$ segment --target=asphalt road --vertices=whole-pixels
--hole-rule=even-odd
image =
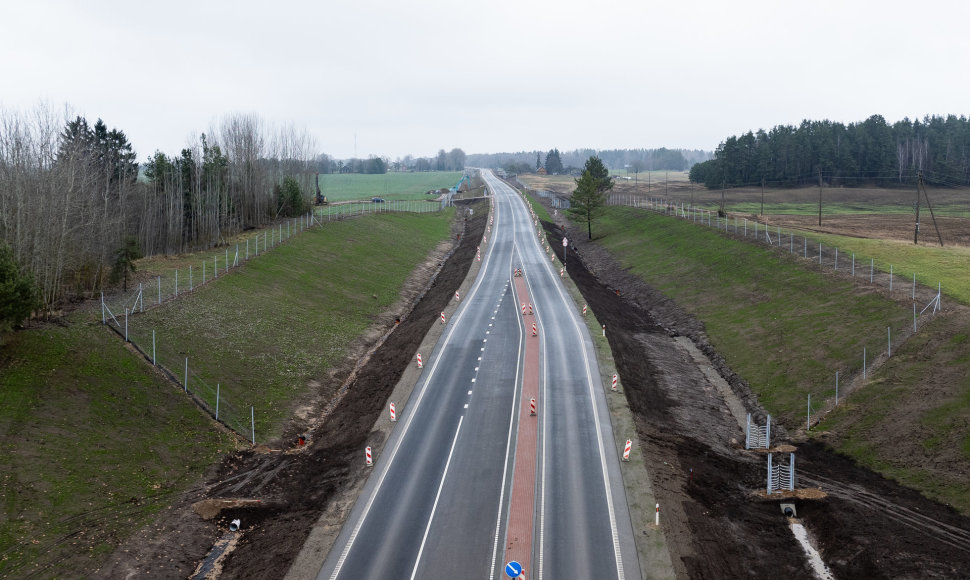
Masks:
[[[540,366],[539,460],[536,475],[536,497],[531,578],[639,578],[639,568],[607,408],[590,337],[539,242],[525,203],[507,186],[484,171],[493,198],[494,220],[482,250],[483,265],[473,288],[459,308],[425,366],[425,370],[407,405],[398,411],[398,423],[319,574],[319,579],[404,578],[505,578],[504,552],[513,466],[526,329],[510,282],[513,267],[524,268],[539,326]]]

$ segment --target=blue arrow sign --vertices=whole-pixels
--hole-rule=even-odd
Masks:
[[[518,578],[522,572],[522,568],[521,564],[515,561],[511,561],[505,566],[505,571],[508,576],[512,578]]]

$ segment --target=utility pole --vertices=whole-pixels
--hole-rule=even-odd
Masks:
[[[719,215],[722,217],[726,217],[725,206],[725,190],[726,184],[724,180],[722,180],[722,192],[720,208]]]
[[[764,176],[761,181],[761,209],[760,214],[763,218],[764,196],[765,181]]]
[[[932,206],[927,194],[925,186],[923,182],[922,175],[922,170],[919,173],[918,188],[922,189],[922,193],[927,203],[927,206],[930,211],[936,232],[937,232],[940,245],[943,247],[943,242],[942,238],[935,216]]]
[[[916,196],[916,200],[914,205],[915,213],[915,221],[914,244],[918,244],[918,240],[920,221],[920,201],[921,193],[920,186],[922,183],[922,171],[918,171],[918,178]]]
[[[668,171],[665,171],[665,196],[669,195],[668,194]]]
[[[821,169],[819,166],[818,171],[819,197],[818,216],[818,225],[821,226],[822,224],[822,184]]]

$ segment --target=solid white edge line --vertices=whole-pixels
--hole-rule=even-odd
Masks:
[[[453,454],[459,435],[464,416],[462,414],[459,421],[442,475],[424,534],[420,546],[411,576],[411,580],[415,579],[417,574],[423,552],[430,530],[443,487],[445,483],[447,474]]]
[[[418,408],[423,400],[429,383],[434,375],[442,357],[438,356],[434,361],[422,385],[417,399],[413,405],[406,407],[402,412],[402,419],[406,416],[400,432],[386,462],[381,462],[381,471],[376,486],[372,492],[359,519],[345,545],[329,580],[336,580],[347,558],[379,492],[388,472],[396,457],[401,444],[405,437]],[[439,352],[443,352],[449,344],[455,331],[466,312],[469,300],[459,306],[458,314],[452,321],[451,325]],[[486,251],[486,256],[469,296],[474,296],[478,292],[492,258],[492,249],[495,244],[490,244]],[[493,210],[497,210],[493,203]]]
[[[601,468],[603,475],[616,566],[619,580],[624,580],[625,576],[620,548],[619,536],[612,496],[612,489],[607,467],[600,420],[595,398],[594,380],[591,371],[589,354],[585,340],[580,340],[582,347],[584,362],[587,378],[587,383],[596,431],[599,451]],[[582,338],[582,330],[578,323],[576,314],[573,309],[573,302],[564,293],[564,284],[552,271],[550,263],[543,259],[543,272],[551,279],[556,290],[569,315],[569,319],[577,333]],[[538,578],[542,580],[543,545],[544,535],[540,530],[540,546]],[[543,490],[540,513],[540,523],[544,523],[544,504],[545,500],[544,485],[544,468],[543,470],[542,484]],[[537,239],[530,236],[534,247],[537,251],[542,250]],[[545,430],[544,432],[543,449],[545,444]],[[519,197],[523,204],[528,203]]]

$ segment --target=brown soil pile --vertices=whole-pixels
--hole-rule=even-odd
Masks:
[[[658,500],[667,515],[662,521],[677,573],[692,578],[769,577],[781,575],[812,577],[800,547],[796,543],[777,504],[756,497],[765,484],[766,462],[764,455],[744,451],[734,441],[742,441],[742,431],[715,389],[706,388],[699,375],[670,344],[675,336],[688,336],[708,358],[753,416],[763,423],[763,414],[745,381],[734,373],[710,345],[699,322],[689,316],[685,311],[618,265],[604,249],[585,240],[584,232],[566,229],[572,243],[567,270],[600,322],[607,326],[607,335],[631,409],[635,413],[640,441]],[[819,443],[806,443],[796,450],[797,488],[821,488],[823,494],[802,492],[796,501],[798,516],[818,541],[824,559],[838,578],[956,577],[970,568],[970,520],[950,509],[858,465]],[[544,223],[551,246],[561,253],[562,224]],[[771,426],[777,444],[787,437],[780,425]]]

